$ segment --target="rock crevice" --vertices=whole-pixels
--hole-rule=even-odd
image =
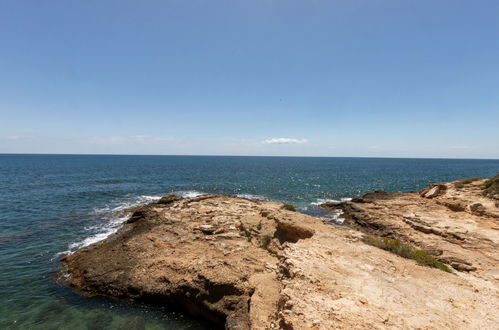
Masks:
[[[324,220],[296,212],[280,203],[254,200],[222,195],[207,195],[188,200],[175,196],[164,196],[159,202],[133,209],[129,221],[115,234],[103,241],[82,249],[62,259],[67,276],[64,281],[85,295],[105,295],[166,305],[177,308],[208,321],[216,327],[235,329],[438,328],[498,328],[499,316],[494,311],[499,309],[498,287],[497,226],[489,217],[479,223],[477,212],[459,212],[470,218],[452,218],[450,209],[437,203],[455,191],[446,184],[446,189],[429,190],[423,194],[403,194],[373,193],[348,202],[327,206],[331,208],[342,208],[352,228],[333,225]],[[451,274],[423,266],[362,242],[364,232],[400,239],[423,247],[457,270],[476,271]],[[492,212],[485,201],[479,201],[485,208],[484,215]]]
[[[347,202],[332,205],[322,204],[325,208],[342,210],[348,223],[363,232],[373,235],[398,239],[406,243],[416,245],[459,271],[473,271],[480,269],[494,273],[499,259],[499,237],[497,229],[497,218],[499,211],[493,200],[485,197],[482,191],[485,180],[475,179],[463,185],[463,180],[454,182],[433,184],[419,192],[411,193],[388,193],[384,192],[370,193]]]

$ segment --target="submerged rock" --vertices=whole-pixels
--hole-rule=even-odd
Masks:
[[[353,229],[335,226],[321,219],[285,209],[281,203],[247,199],[221,195],[205,195],[189,200],[168,197],[165,203],[150,204],[135,210],[128,223],[106,240],[81,249],[61,261],[68,275],[66,282],[84,295],[105,295],[166,305],[183,310],[227,329],[271,329],[396,328],[495,328],[499,325],[497,283],[487,282],[471,273],[466,277],[429,268],[366,244],[362,240],[363,233]],[[343,203],[358,212],[368,212],[354,203]],[[363,197],[369,205],[374,196]],[[460,261],[448,259],[449,264]],[[370,222],[363,214],[362,221]]]

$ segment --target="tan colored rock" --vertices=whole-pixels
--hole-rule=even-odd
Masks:
[[[499,210],[494,200],[483,195],[483,184],[485,180],[475,180],[467,184],[463,184],[459,181],[448,183],[440,183],[431,185],[418,193],[371,193],[334,207],[342,209],[347,222],[363,232],[379,236],[395,238],[425,250],[436,257],[441,261],[450,265],[457,270],[464,271],[480,270],[480,276],[487,277],[489,273],[494,279],[499,270]]]
[[[295,212],[284,210],[281,203],[256,201],[226,196],[209,195],[183,201],[170,195],[161,203],[147,205],[134,210],[130,219],[119,232],[108,239],[67,257],[62,261],[71,275],[67,282],[85,294],[104,294],[139,300],[156,301],[182,307],[193,314],[218,324],[223,324],[232,329],[260,328],[272,324],[278,325],[276,312],[281,283],[278,278],[278,246],[288,240],[296,241],[302,237],[312,236],[310,228],[300,223],[306,216],[295,218]]]
[[[164,204],[151,204],[134,211],[133,221],[127,224],[117,233],[104,241],[82,249],[61,260],[69,275],[66,282],[82,293],[90,295],[101,294],[174,306],[229,329],[370,329],[401,328],[442,329],[499,328],[499,301],[497,278],[475,275],[482,271],[448,273],[424,266],[363,243],[361,231],[336,226],[314,217],[284,209],[282,203],[252,200],[220,195],[208,195],[189,200],[179,200]],[[434,228],[443,235],[458,228],[435,228],[422,214],[404,209],[408,220],[415,226]],[[359,212],[367,211],[362,202],[351,206]],[[496,260],[492,258],[486,263],[489,271]],[[458,232],[467,240],[470,234]],[[379,230],[382,223],[372,225]],[[448,261],[464,264],[457,259]],[[411,224],[401,221],[409,229]],[[363,218],[367,224],[372,220]]]
[[[444,184],[433,184],[428,187],[420,192],[420,196],[424,197],[425,198],[434,198],[440,196],[446,192],[447,188],[448,187]]]

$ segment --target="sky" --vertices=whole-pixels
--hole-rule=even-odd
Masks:
[[[385,157],[499,158],[499,0],[460,0],[257,0],[247,1],[189,0],[84,0],[0,0],[0,153],[154,154]]]

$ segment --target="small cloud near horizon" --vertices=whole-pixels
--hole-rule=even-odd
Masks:
[[[301,144],[308,143],[308,140],[306,139],[285,138],[284,138],[272,138],[262,141],[262,144]]]
[[[474,148],[470,146],[466,146],[462,145],[464,146],[451,146],[450,149],[459,150],[467,150],[472,149]]]

